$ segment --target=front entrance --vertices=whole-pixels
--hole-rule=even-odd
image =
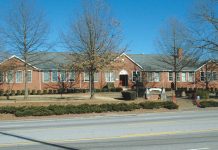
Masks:
[[[120,75],[120,85],[123,86],[128,86],[128,75]]]

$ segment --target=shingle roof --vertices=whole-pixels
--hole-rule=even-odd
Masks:
[[[48,68],[48,70],[53,69],[61,69],[62,67],[63,66],[69,64],[69,59],[68,61],[67,56],[69,56],[69,53],[57,52],[49,52],[41,54],[40,54],[36,56],[37,58],[37,62],[33,65],[36,66],[38,68],[47,70]]]
[[[160,58],[164,56],[162,56],[157,54],[127,54],[127,56],[131,58],[131,59],[142,67],[144,71],[168,71],[173,70],[173,66],[166,64],[160,61]],[[193,71],[197,69],[198,67],[198,65],[194,66],[188,66],[183,68],[184,71]]]

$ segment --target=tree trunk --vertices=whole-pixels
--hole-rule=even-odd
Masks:
[[[90,71],[90,99],[94,99],[94,71]]]
[[[26,100],[28,96],[28,90],[27,83],[28,77],[27,76],[28,74],[27,69],[27,65],[25,62],[25,66],[24,79],[24,91],[25,89],[24,99]]]

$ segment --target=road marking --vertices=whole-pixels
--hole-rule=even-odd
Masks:
[[[186,149],[189,150],[208,150],[210,148],[197,148],[195,149]]]
[[[129,134],[116,136],[106,137],[87,138],[75,139],[57,140],[49,140],[43,142],[58,144],[58,143],[61,144],[73,142],[91,141],[102,140],[120,139],[128,138],[139,137],[157,136],[172,135],[178,135],[196,133],[200,133],[211,132],[218,131],[218,128],[214,129],[210,129],[200,130],[184,131],[180,131],[166,132],[148,133],[143,133]],[[28,141],[26,142],[22,142],[4,143],[0,144],[0,148],[7,147],[19,146],[32,145],[37,145],[37,143],[36,142],[32,142]],[[200,148],[202,149],[188,149],[191,150],[207,150],[204,148],[205,149]]]
[[[37,132],[44,131],[45,129],[45,131],[49,129],[50,130],[60,130],[65,129],[63,130],[72,129],[76,129],[87,128],[87,126],[73,126],[73,123],[72,126],[64,127],[65,126],[61,127],[63,126],[57,127],[43,127],[40,129],[30,128],[32,129],[14,129],[10,130],[10,132],[17,133],[21,133],[34,132],[32,131]],[[116,128],[129,128],[129,126],[133,126],[134,127],[138,125],[153,124],[163,124],[174,123],[178,123],[175,121],[150,121],[146,122],[132,123],[127,124],[121,123],[119,123],[115,124],[117,125]],[[92,125],[88,127],[91,128],[96,128],[96,126],[102,126],[102,125],[95,124],[97,125]],[[106,124],[104,126],[108,126],[112,127],[111,126],[110,124]],[[124,125],[122,126],[119,125]]]

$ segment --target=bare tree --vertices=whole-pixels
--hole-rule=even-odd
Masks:
[[[49,45],[46,43],[47,39],[48,31],[48,27],[43,12],[37,10],[34,6],[34,5],[33,1],[28,1],[22,0],[15,4],[15,5],[13,9],[10,13],[5,22],[5,27],[3,31],[8,49],[12,50],[19,56],[24,60],[24,82],[25,88],[24,86],[25,94],[24,99],[26,99],[28,95],[28,88],[27,86],[28,74],[27,67],[28,69],[28,64],[35,65],[35,64],[40,62],[40,57],[37,55],[43,56],[42,53],[49,48]]]
[[[200,57],[200,51],[198,51],[194,48],[192,46],[192,40],[191,35],[188,28],[187,29],[185,25],[174,18],[171,18],[167,23],[165,27],[161,30],[159,38],[157,42],[158,47],[161,53],[161,54],[157,59],[162,63],[162,67],[165,69],[170,70],[174,73],[174,79],[173,86],[176,92],[177,88],[177,73],[179,73],[183,68],[188,67],[195,64]]]
[[[119,48],[122,41],[119,22],[111,17],[109,13],[107,5],[101,1],[93,0],[95,1],[85,1],[83,6],[83,10],[82,14],[78,15],[78,19],[69,26],[69,30],[63,35],[64,43],[67,49],[72,52],[71,56],[72,64],[74,64],[74,68],[78,70],[80,69],[89,73],[90,91],[90,99],[94,98],[94,74],[100,71],[110,64],[115,58],[125,51],[125,48]]]
[[[218,0],[200,0],[193,6],[190,17],[192,24],[192,31],[195,35],[195,45],[202,49],[206,50],[206,53],[211,53],[214,55],[215,53],[217,57],[218,51],[218,14],[217,10],[218,6]]]

